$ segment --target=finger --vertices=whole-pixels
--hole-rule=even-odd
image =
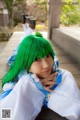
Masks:
[[[40,79],[41,82],[47,81],[53,79],[51,78],[57,77],[55,76],[59,73],[58,72],[54,72],[56,73],[53,73],[47,77],[43,79]]]
[[[54,82],[52,81],[56,82],[56,77],[52,78],[47,78],[44,80],[40,82],[43,84],[45,84],[49,82]]]
[[[44,85],[42,86],[48,89],[51,89],[52,88],[54,84],[46,84],[48,85]]]
[[[48,86],[52,85],[52,86],[57,83],[53,81],[50,82],[45,83],[41,84],[44,86]]]
[[[54,77],[59,73],[57,72],[53,73],[49,76],[52,77]]]
[[[48,89],[50,89],[54,86],[53,85],[50,85],[46,86]]]
[[[44,87],[45,90],[49,92],[53,92],[53,90],[52,90],[48,87]]]
[[[51,84],[55,84],[57,82],[54,80],[50,80],[52,81],[41,82],[43,86],[44,85]]]
[[[50,81],[56,78],[56,76],[52,76],[54,77],[47,77],[39,81],[43,82]]]

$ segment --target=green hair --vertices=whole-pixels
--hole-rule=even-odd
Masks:
[[[2,87],[5,83],[9,82],[14,81],[14,80],[18,75],[21,71],[26,69],[28,72],[30,68],[32,63],[38,58],[42,58],[49,54],[51,55],[54,60],[54,52],[52,47],[48,40],[47,40],[44,38],[43,37],[41,34],[37,33],[34,35],[30,35],[24,38],[20,44],[18,50],[18,52],[14,61],[11,65],[9,71],[3,76],[2,81]]]

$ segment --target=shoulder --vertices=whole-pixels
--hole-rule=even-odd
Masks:
[[[33,83],[35,87],[35,85],[30,75],[31,74],[26,73],[28,72],[22,72],[24,73],[20,75],[22,76],[19,77],[18,83],[27,84],[28,85],[29,84],[33,85]]]
[[[73,80],[74,79],[73,74],[69,71],[65,69],[60,69],[62,76],[62,80],[68,79]]]
[[[59,69],[62,73],[63,74],[73,74],[71,72],[65,69],[59,68]]]
[[[22,72],[17,76],[19,77],[19,81],[22,80],[29,80],[30,79],[30,75],[26,72]]]

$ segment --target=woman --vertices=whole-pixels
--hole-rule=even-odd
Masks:
[[[62,116],[63,116],[69,119],[70,120],[79,120],[80,116],[80,92],[71,73],[65,70],[59,69],[56,70],[57,72],[54,71],[54,51],[50,43],[39,34],[35,34],[37,35],[30,35],[24,38],[24,39],[20,44],[18,49],[18,53],[16,54],[14,62],[11,65],[9,70],[5,75],[2,80],[2,85],[4,90],[10,90],[9,94],[5,97],[6,98],[1,99],[0,109],[5,109],[3,108],[10,109],[11,109],[12,113],[11,115],[12,119],[13,120],[19,120],[17,119],[24,120],[35,120],[43,105],[45,105],[49,108]],[[18,80],[16,83],[15,79],[18,75]],[[76,94],[73,93],[76,92]]]

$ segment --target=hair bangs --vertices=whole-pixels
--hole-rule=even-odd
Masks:
[[[28,63],[27,64],[28,68],[27,69],[29,70],[32,63],[38,58],[42,59],[43,58],[49,54],[53,57],[51,58],[55,58],[52,56],[54,56],[53,53],[54,55],[53,50],[49,42],[45,39],[41,37],[37,37],[35,36],[32,41],[32,44],[30,49]],[[35,39],[35,40],[34,41],[34,39]]]
[[[53,59],[54,57],[54,52],[51,45],[50,45],[49,41],[43,38],[40,38],[40,42],[39,39],[37,40],[39,41],[37,47],[37,51],[38,51],[36,56],[38,56],[38,58],[43,58],[49,54],[50,54]]]

